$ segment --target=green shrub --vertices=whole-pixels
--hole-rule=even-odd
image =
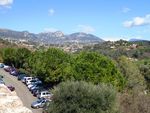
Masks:
[[[107,57],[95,52],[80,52],[82,53],[78,54],[75,60],[75,64],[72,67],[74,72],[74,76],[75,80],[81,80],[94,83],[95,84],[103,83],[107,83],[111,84],[119,89],[123,89],[123,88],[125,84],[125,80],[124,78],[119,71],[115,65],[115,64],[111,59],[107,58]]]
[[[77,82],[79,81],[73,82],[68,81],[66,82],[61,83],[56,87],[54,88],[53,93],[54,94],[52,102],[51,101],[48,107],[48,113],[116,113],[116,92],[113,87],[102,84],[100,85],[93,85],[92,83],[82,82],[84,81]]]
[[[129,91],[136,90],[140,92],[142,91],[142,93],[145,89],[145,82],[144,78],[140,72],[139,68],[138,67],[135,62],[132,61],[127,58],[128,57],[123,56],[121,57],[119,57],[117,61],[118,62],[118,66],[120,69],[120,70],[126,79],[126,89]]]

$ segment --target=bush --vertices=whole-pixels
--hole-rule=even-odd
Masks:
[[[150,97],[149,95],[141,94],[140,94],[136,92],[132,93],[134,94],[126,94],[128,93],[121,94],[120,99],[120,112],[123,113],[150,113]]]
[[[94,83],[95,84],[103,83],[107,83],[111,84],[119,89],[119,90],[124,88],[125,83],[125,79],[124,78],[119,71],[115,65],[115,64],[111,59],[107,58],[107,57],[95,52],[80,52],[82,53],[78,54],[75,60],[75,64],[72,66],[75,80],[81,80]]]
[[[92,83],[82,82],[84,81],[76,82],[72,82],[69,81],[61,83],[56,87],[54,88],[53,93],[54,94],[52,102],[51,101],[48,107],[48,113],[116,113],[116,92],[113,87],[102,84],[103,85],[93,85]]]
[[[130,61],[127,57],[123,56],[121,57],[119,57],[117,61],[118,62],[118,66],[120,69],[120,70],[126,79],[127,83],[126,84],[126,89],[129,91],[136,90],[140,92],[145,90],[145,81],[143,76],[142,76],[138,67],[135,63],[135,62]]]

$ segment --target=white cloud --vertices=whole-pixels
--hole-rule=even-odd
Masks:
[[[124,7],[122,10],[123,13],[127,13],[127,12],[131,11],[131,9],[127,7]]]
[[[101,38],[104,39],[106,41],[116,41],[122,39],[122,37],[103,37],[105,38]]]
[[[150,14],[149,14],[144,17],[135,17],[131,20],[130,21],[126,21],[123,23],[124,27],[130,28],[133,27],[137,26],[150,25]]]
[[[55,10],[53,9],[49,9],[48,11],[48,15],[51,16],[53,16],[55,12]]]
[[[59,30],[55,28],[44,28],[44,32],[55,32]]]
[[[91,26],[87,25],[78,25],[77,28],[78,31],[86,33],[92,33],[96,30]]]
[[[12,3],[13,5],[13,0],[0,0],[0,6],[2,7],[11,8]]]

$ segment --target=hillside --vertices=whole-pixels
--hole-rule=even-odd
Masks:
[[[75,33],[67,35],[61,32],[62,31],[50,32],[43,32],[38,34],[27,32],[29,31],[17,31],[6,29],[0,29],[0,36],[1,38],[15,41],[28,42],[35,42],[41,44],[57,44],[74,43],[96,43],[103,42],[103,40],[98,37],[91,34],[81,33]]]
[[[0,39],[0,48],[13,47],[17,47],[17,45],[13,43],[11,43],[6,40]]]
[[[107,41],[103,43],[87,46],[84,47],[84,50],[92,51],[96,51],[101,53],[112,58],[116,58],[123,55],[131,58],[140,59],[146,59],[150,58],[150,41],[136,41],[132,42],[123,40],[118,40],[120,41],[110,42],[112,41]]]

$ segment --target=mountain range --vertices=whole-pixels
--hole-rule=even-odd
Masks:
[[[130,39],[129,42],[140,42],[147,41],[149,40],[139,39]]]
[[[52,32],[44,32],[36,34],[35,33],[31,33],[27,31],[17,31],[6,29],[0,29],[0,38],[4,39],[15,40],[22,40],[35,42],[45,44],[57,44],[74,43],[96,43],[103,42],[104,40],[94,35],[81,32],[79,32],[67,35],[60,31]]]

